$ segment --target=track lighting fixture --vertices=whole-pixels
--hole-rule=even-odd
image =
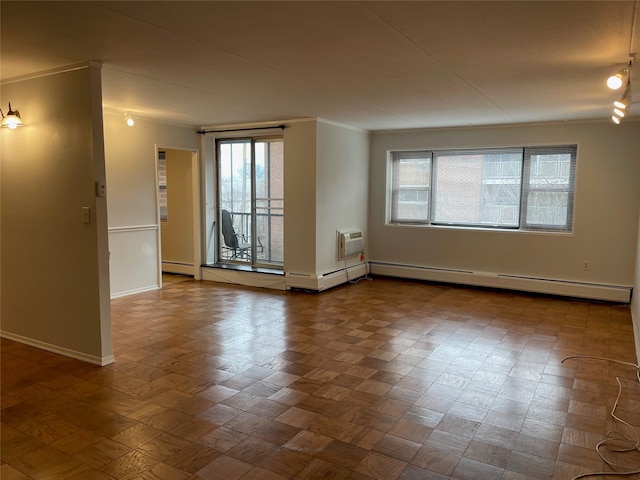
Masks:
[[[13,110],[10,103],[9,101],[9,109],[6,117],[0,108],[0,114],[2,118],[0,126],[12,129],[25,125],[21,119],[20,114],[17,110]]]
[[[612,117],[611,115],[612,121],[616,124],[620,124],[622,119],[629,111],[631,103],[631,68],[636,54],[630,56],[628,66],[623,69],[615,75],[611,77],[607,80],[607,85],[613,89],[618,89],[623,85],[623,81],[626,81],[626,87],[621,97],[617,100],[613,102],[614,107]]]

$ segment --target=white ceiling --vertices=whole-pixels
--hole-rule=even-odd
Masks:
[[[621,95],[605,88],[606,77],[628,62],[629,53],[639,52],[634,71],[638,94],[630,115],[640,117],[640,1],[436,1],[382,2],[321,1],[249,2],[187,1],[17,2],[2,0],[0,6],[1,28],[1,76],[3,80],[87,61],[100,61],[103,66],[104,108],[184,125],[201,126],[318,117],[368,130],[596,119],[610,118],[611,102]]]

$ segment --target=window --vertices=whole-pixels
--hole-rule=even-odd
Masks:
[[[526,228],[536,228],[570,230],[572,223],[573,198],[576,148],[572,147],[559,148],[528,148],[524,150],[524,156],[526,168],[524,175],[526,187],[523,192],[523,216]]]
[[[424,223],[429,222],[430,173],[431,157],[430,152],[403,152],[398,154],[394,160],[393,175],[394,183],[393,194],[394,218],[399,222]]]
[[[471,150],[391,152],[391,223],[443,225],[507,229],[571,231],[576,153],[577,147],[573,146],[512,148]]]
[[[160,216],[161,222],[167,222],[168,220],[167,188],[166,159],[166,151],[158,151],[157,165],[158,193]]]

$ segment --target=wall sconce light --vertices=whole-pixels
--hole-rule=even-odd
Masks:
[[[134,126],[135,122],[133,118],[127,113],[126,112],[124,116],[125,118],[125,123],[130,127]]]
[[[2,118],[0,126],[12,129],[25,125],[21,119],[20,114],[18,110],[13,110],[9,101],[9,109],[6,117],[0,108],[0,114]]]

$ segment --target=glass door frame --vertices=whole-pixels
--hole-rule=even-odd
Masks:
[[[260,262],[258,258],[258,248],[260,244],[257,232],[257,214],[256,157],[256,144],[273,141],[284,142],[282,135],[271,135],[269,136],[256,136],[224,138],[215,138],[216,173],[216,216],[218,225],[216,229],[217,251],[217,262],[222,264],[241,265],[258,268],[283,269],[284,260],[280,263]],[[250,230],[248,234],[250,242],[248,262],[234,258],[223,258],[224,241],[222,233],[223,220],[222,215],[223,206],[222,197],[222,177],[221,172],[222,166],[221,144],[237,144],[240,143],[250,145],[250,153],[249,157],[250,165],[250,209],[249,214]],[[270,205],[270,196],[267,200]],[[233,222],[233,215],[231,221]]]

